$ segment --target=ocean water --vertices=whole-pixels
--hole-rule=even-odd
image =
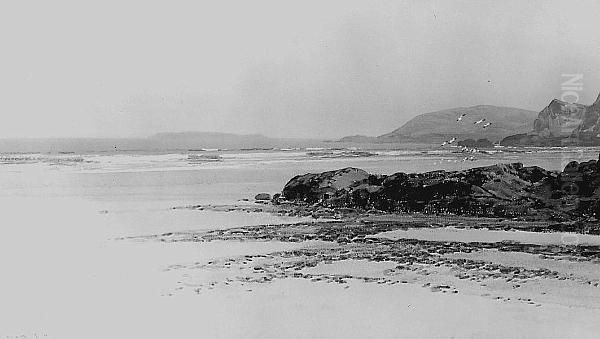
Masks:
[[[294,222],[299,219],[278,217],[262,213],[220,212],[198,211],[172,208],[196,204],[232,204],[261,192],[276,193],[294,175],[353,166],[375,173],[389,174],[400,171],[454,170],[503,162],[518,162],[558,170],[571,160],[598,159],[598,149],[543,149],[503,150],[490,154],[465,155],[447,150],[387,150],[358,155],[347,150],[223,151],[193,152],[66,154],[0,154],[0,266],[3,274],[0,295],[0,338],[20,336],[24,338],[180,338],[219,337],[363,337],[377,332],[381,337],[412,336],[465,336],[484,332],[493,318],[513,320],[522,333],[536,335],[527,331],[527,324],[539,321],[558,321],[564,325],[562,334],[582,330],[568,323],[574,316],[591,317],[578,311],[565,318],[555,317],[551,307],[517,320],[514,306],[499,306],[489,301],[441,297],[404,288],[374,290],[373,286],[355,288],[345,294],[328,286],[289,281],[260,286],[253,294],[240,291],[218,291],[204,296],[164,297],[180,277],[164,270],[169,265],[251,253],[263,253],[293,248],[298,244],[268,243],[235,243],[171,244],[114,240],[119,237],[185,230],[213,229],[256,224]],[[458,317],[473,317],[473,313],[480,322],[469,331],[462,329]],[[450,310],[457,323],[438,321],[444,314],[439,308]],[[407,313],[406,304],[410,301],[417,311]],[[461,307],[461,301],[476,311]],[[495,329],[510,335],[510,329]]]
[[[87,204],[104,215],[106,227],[117,233],[152,233],[175,230],[234,226],[238,224],[259,223],[274,220],[268,215],[227,214],[181,210],[173,211],[173,207],[197,204],[232,204],[261,192],[275,193],[280,191],[286,182],[295,175],[337,169],[351,166],[364,169],[372,173],[389,174],[401,171],[418,172],[442,169],[455,170],[504,162],[522,162],[527,165],[537,165],[548,169],[559,170],[572,160],[584,161],[598,158],[598,149],[582,148],[578,149],[530,149],[497,151],[491,154],[475,154],[475,160],[464,159],[472,156],[456,153],[457,149],[409,150],[367,150],[369,156],[357,156],[346,150],[328,150],[252,151],[240,152],[228,151],[160,153],[36,154],[0,154],[0,198],[14,200],[18,197],[44,200],[55,199],[72,199]]]

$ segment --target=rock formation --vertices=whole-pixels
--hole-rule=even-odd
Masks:
[[[573,162],[567,165],[562,172],[552,172],[536,166],[525,167],[520,163],[502,164],[459,171],[438,171],[408,174],[400,172],[390,175],[371,175],[361,169],[349,168],[315,174],[307,174],[294,177],[285,186],[281,195],[289,201],[310,203],[325,207],[347,207],[397,212],[445,213],[494,217],[518,217],[525,220],[572,221],[594,221],[600,213],[600,161],[593,160],[581,163]]]
[[[471,139],[462,140],[457,143],[457,145],[462,147],[477,148],[492,148],[495,146],[494,145],[491,141],[486,138],[482,138],[477,140]]]
[[[600,145],[600,95],[595,103],[589,106],[573,103],[569,103],[554,99],[547,107],[541,111],[533,124],[533,129],[530,133],[512,135],[502,140],[500,144],[508,146],[537,146]]]
[[[266,201],[271,200],[271,195],[267,193],[260,193],[254,196],[255,200],[260,201]]]

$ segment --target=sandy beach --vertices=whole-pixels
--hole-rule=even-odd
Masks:
[[[127,0],[94,2],[26,0],[1,2],[0,20],[0,339],[207,339],[518,338],[600,338],[600,75],[598,63],[600,0],[496,0],[158,1]]]
[[[297,168],[297,164],[278,160],[258,169],[245,167],[250,160],[245,155],[241,165],[226,164],[216,176],[212,167],[175,171],[156,168],[139,172],[139,157],[133,165],[102,171],[98,162],[73,166],[20,165],[3,166],[2,216],[11,223],[0,238],[3,275],[2,300],[12,307],[0,307],[2,320],[0,332],[4,337],[87,338],[125,337],[158,338],[172,336],[180,338],[289,337],[380,337],[445,338],[496,337],[593,338],[598,331],[600,296],[598,260],[560,245],[566,234],[466,227],[424,227],[412,216],[367,216],[367,223],[282,215],[252,201],[255,192],[280,190],[283,182],[293,174],[315,168]],[[366,165],[365,159],[319,160],[307,163],[318,168],[353,164]],[[598,235],[576,235],[583,246],[599,246]],[[383,168],[401,166],[406,162],[392,158],[373,160]],[[424,166],[440,160],[436,157],[422,161]],[[33,174],[43,174],[44,181],[31,180]],[[197,209],[198,204],[211,204],[212,208]],[[169,169],[178,164],[165,160]],[[353,230],[361,230],[361,236],[352,235]],[[243,180],[254,176],[261,181]]]

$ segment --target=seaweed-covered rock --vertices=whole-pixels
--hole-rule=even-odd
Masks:
[[[299,202],[315,203],[329,207],[373,208],[384,211],[422,212],[427,213],[447,213],[501,217],[520,217],[539,220],[574,220],[578,218],[590,218],[600,216],[600,161],[591,160],[587,162],[568,164],[562,172],[552,172],[536,166],[526,167],[520,163],[502,164],[451,172],[441,171],[408,174],[400,172],[390,175],[370,175],[361,169],[349,168],[317,174],[307,174],[294,177],[285,186],[282,193],[287,200]]]
[[[350,192],[353,187],[367,183],[370,175],[364,170],[350,167],[338,170],[325,172],[318,174],[311,174],[299,175],[290,180],[285,186],[281,194],[288,200],[304,201],[311,203],[329,199],[344,192]]]

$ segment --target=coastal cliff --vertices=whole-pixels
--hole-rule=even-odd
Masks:
[[[282,197],[288,201],[312,204],[324,207],[345,207],[378,210],[392,212],[416,212],[436,214],[450,214],[508,218],[518,218],[524,220],[540,220],[562,222],[582,221],[587,222],[597,222],[597,218],[600,213],[600,161],[593,160],[586,162],[570,162],[562,172],[549,171],[536,166],[526,167],[519,163],[501,164],[458,171],[438,171],[408,174],[400,172],[390,175],[374,175],[358,168],[348,168],[316,174],[307,174],[294,177],[283,188]]]
[[[578,145],[585,146],[600,145],[600,96],[593,104],[588,106],[575,103],[569,103],[555,99],[545,108],[539,113],[533,124],[533,130],[527,133],[522,133],[509,136],[502,140],[501,144],[507,146],[559,146]]]

